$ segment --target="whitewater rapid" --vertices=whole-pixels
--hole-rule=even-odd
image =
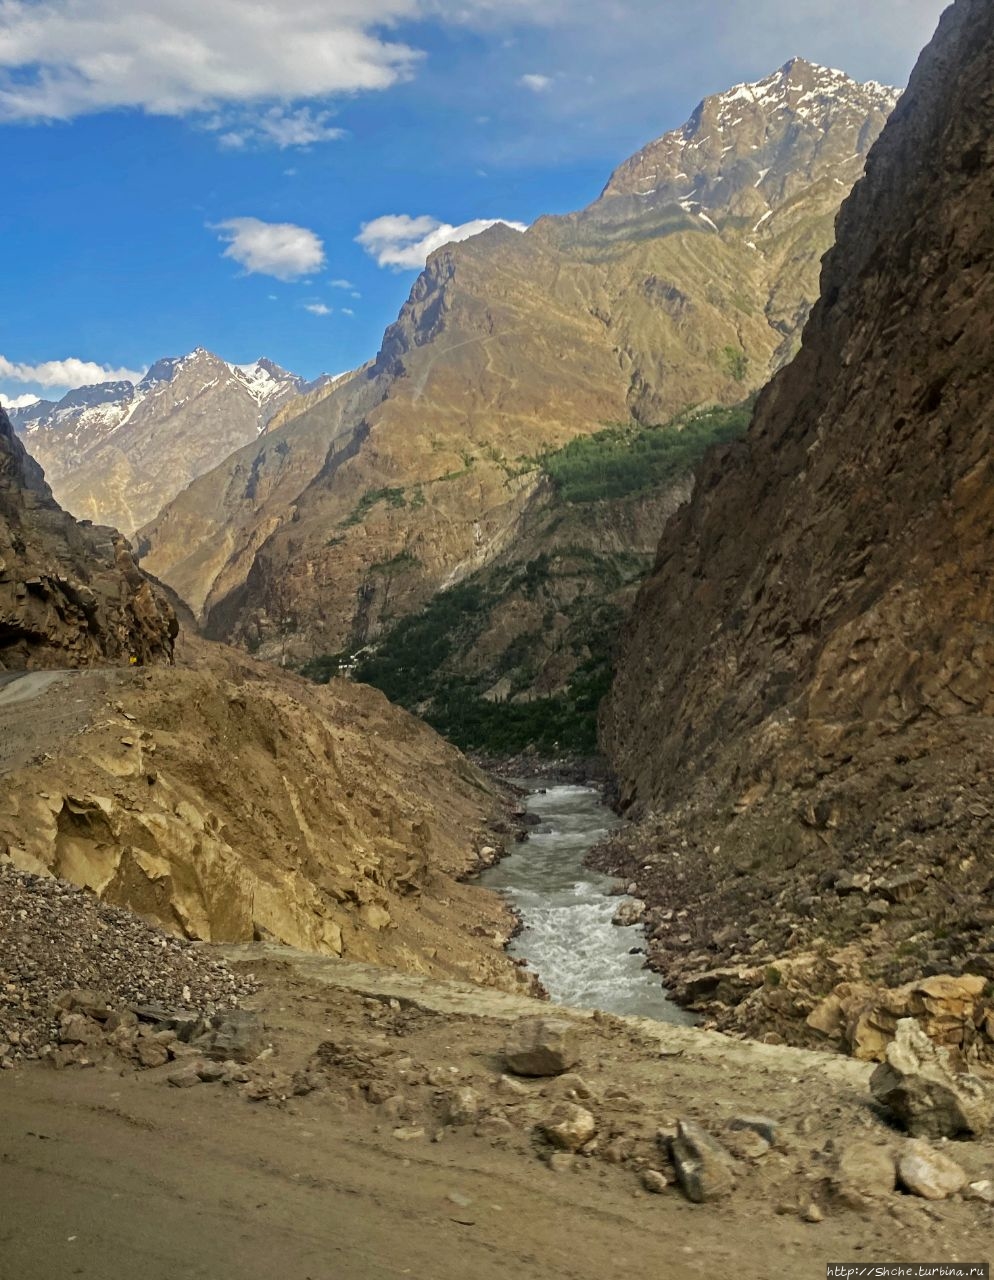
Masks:
[[[482,877],[484,886],[505,893],[521,917],[524,927],[508,950],[527,961],[555,1003],[647,1017],[672,1023],[693,1024],[694,1018],[669,1001],[657,975],[643,968],[645,938],[641,926],[617,927],[610,922],[619,905],[629,899],[609,895],[612,879],[582,866],[585,854],[619,822],[592,787],[561,785],[528,794],[525,807],[542,821],[529,829],[529,838]]]

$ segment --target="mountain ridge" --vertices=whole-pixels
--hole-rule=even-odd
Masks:
[[[601,198],[579,214],[540,219],[523,234],[501,226],[433,253],[368,369],[197,481],[140,531],[143,561],[189,601],[215,638],[232,639],[268,657],[297,661],[375,638],[392,619],[420,608],[435,592],[479,569],[511,541],[540,477],[528,459],[615,422],[666,423],[693,405],[738,403],[788,357],[816,289],[817,263],[830,242],[837,205],[856,176],[893,96],[846,79],[838,88],[828,136],[821,120],[796,119],[792,109],[756,108],[764,133],[702,157],[702,171],[725,183],[733,201],[765,211],[770,201],[756,190],[756,155],[781,150],[767,175],[776,212],[757,229],[731,210],[718,232],[664,194],[633,218],[628,197]],[[774,191],[776,165],[786,173],[792,155],[799,157],[801,190]],[[397,567],[385,589],[382,564]]]
[[[201,346],[181,357],[165,357],[154,362],[138,382],[110,382],[72,389],[57,402],[42,399],[9,413],[16,431],[42,466],[61,504],[77,516],[121,528],[129,536],[187,484],[239,446],[257,438],[275,414],[293,398],[313,392],[332,380],[326,375],[310,383],[264,357],[245,365],[224,361]]]

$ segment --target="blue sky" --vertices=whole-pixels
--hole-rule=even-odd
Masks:
[[[5,181],[0,217],[5,304],[0,322],[0,399],[38,393],[52,399],[100,374],[121,375],[201,344],[238,363],[266,355],[307,376],[351,368],[371,356],[409,290],[425,251],[455,228],[496,217],[526,225],[542,213],[574,210],[595,198],[614,166],[650,139],[682,123],[702,96],[769,73],[796,53],[859,77],[902,85],[944,6],[937,0],[598,0],[128,0],[4,0],[0,7],[0,143]]]

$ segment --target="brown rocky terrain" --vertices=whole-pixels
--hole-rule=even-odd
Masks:
[[[133,1032],[147,1057],[156,1049],[170,1061],[143,1071],[109,1048],[127,1042],[128,1019],[90,992],[66,996],[58,1030],[92,1069],[27,1068],[0,1073],[0,1142],[5,1172],[4,1258],[22,1280],[74,1273],[121,1280],[139,1270],[151,1280],[198,1274],[218,1280],[341,1275],[357,1280],[396,1274],[459,1280],[466,1276],[588,1280],[634,1269],[686,1280],[732,1273],[750,1280],[821,1274],[827,1262],[989,1261],[994,1155],[989,1135],[957,1142],[911,1137],[874,1104],[869,1066],[832,1055],[737,1042],[712,1033],[618,1017],[559,1010],[550,1026],[547,1006],[502,993],[253,945],[229,950],[229,963],[260,986],[241,1012],[203,1036],[185,1020],[142,1011]]]
[[[650,901],[655,963],[723,1025],[842,1045],[875,1055],[903,1009],[950,1017],[964,1052],[980,1052],[990,1020],[994,894],[990,624],[994,604],[986,565],[991,555],[991,273],[994,257],[990,199],[994,159],[994,12],[979,0],[959,0],[948,12],[839,218],[837,247],[826,257],[821,290],[797,357],[762,394],[746,440],[713,453],[699,472],[692,501],[669,522],[628,630],[616,683],[603,717],[603,741],[620,778],[622,804],[645,821],[636,843],[606,858],[639,880]],[[953,987],[928,988],[922,981],[946,975]]]
[[[6,414],[0,408],[0,671],[39,667],[75,667],[94,662],[124,663],[165,661],[170,657],[177,629],[176,617],[163,595],[137,567],[128,544],[115,529],[79,525],[57,505],[39,467],[16,438]]]
[[[762,82],[707,99],[685,126],[662,139],[616,174],[599,200],[579,215],[541,219],[524,235],[503,226],[433,254],[370,368],[193,484],[140,532],[143,563],[175,588],[205,621],[209,635],[241,642],[266,657],[297,660],[341,650],[352,637],[375,638],[386,620],[414,611],[439,590],[488,563],[512,542],[541,481],[535,455],[614,422],[662,423],[693,404],[738,402],[787,357],[816,290],[817,263],[831,239],[834,216],[895,100],[895,91],[851,80],[797,60]]]
[[[57,402],[44,401],[10,412],[12,423],[36,461],[40,463],[60,504],[78,518],[117,527],[130,537],[183,488],[235,450],[256,440],[267,423],[302,393],[314,393],[329,380],[321,379],[317,388],[265,358],[246,366],[231,365],[201,347],[183,357],[158,360],[138,383],[105,383],[73,390]]]
[[[320,688],[219,648],[186,637],[171,668],[67,674],[59,683],[18,696],[18,684],[0,692],[0,857],[26,872],[57,875],[186,938],[230,942],[269,936],[317,952],[354,957],[441,976],[456,974],[515,989],[529,982],[501,950],[515,923],[499,899],[460,882],[495,853],[488,823],[498,817],[499,800],[484,777],[432,731],[371,689],[341,682]]]

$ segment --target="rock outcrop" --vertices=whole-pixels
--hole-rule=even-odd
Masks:
[[[0,408],[0,670],[52,667],[74,667],[96,662],[153,662],[170,658],[177,629],[176,617],[164,596],[137,566],[127,542],[115,529],[80,525],[57,505],[39,467],[17,439],[5,413]]]
[[[502,225],[433,254],[369,370],[196,482],[141,532],[143,563],[182,594],[216,638],[232,639],[268,657],[306,658],[374,640],[386,624],[419,608],[437,591],[490,562],[513,538],[541,480],[535,456],[614,422],[664,423],[693,404],[739,402],[789,355],[816,289],[817,262],[831,240],[834,216],[897,96],[796,60],[762,82],[707,99],[689,121],[618,172],[592,207],[566,218],[542,218],[523,235]]]
[[[747,439],[711,454],[698,475],[694,496],[665,529],[653,574],[639,596],[602,728],[629,812],[652,813],[638,861],[678,888],[649,890],[649,900],[675,912],[669,921],[656,918],[659,949],[709,968],[752,960],[761,974],[752,1027],[760,1025],[759,1006],[782,1034],[814,1007],[791,990],[780,959],[804,952],[821,996],[832,987],[828,953],[855,939],[847,980],[897,985],[933,973],[994,975],[990,942],[993,826],[990,804],[994,678],[990,633],[994,596],[990,572],[994,371],[988,351],[994,306],[988,284],[994,264],[990,195],[994,163],[994,10],[979,0],[959,0],[947,12],[838,220],[838,243],[825,260],[821,290],[796,359],[763,391]]]

